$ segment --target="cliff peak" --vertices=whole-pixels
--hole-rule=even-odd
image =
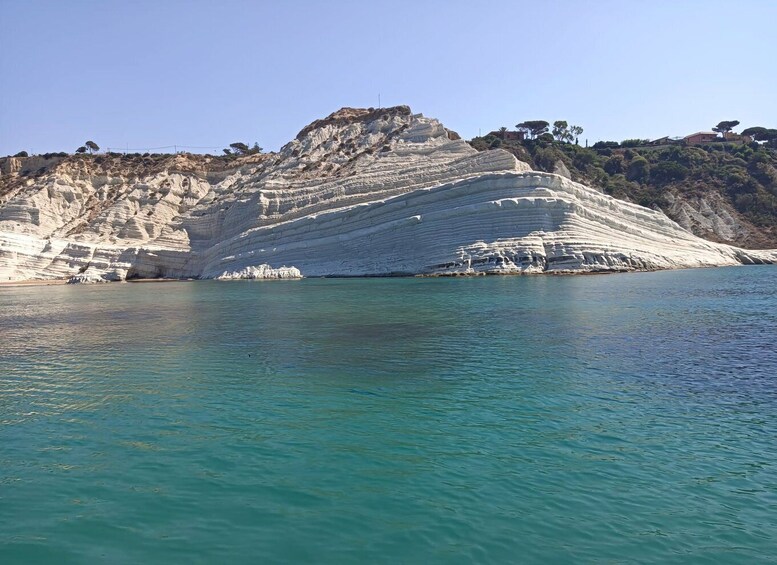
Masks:
[[[295,138],[299,141],[312,131],[329,125],[342,126],[346,126],[353,123],[362,122],[369,122],[381,118],[387,118],[393,116],[411,116],[411,110],[409,106],[405,105],[383,108],[360,108],[344,107],[334,112],[325,118],[314,121],[302,129]]]

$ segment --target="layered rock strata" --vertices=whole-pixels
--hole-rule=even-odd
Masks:
[[[0,159],[0,280],[67,278],[84,282],[133,278],[293,278],[301,276],[353,276],[624,271],[776,262],[776,251],[748,251],[698,238],[659,212],[611,198],[561,176],[533,171],[504,150],[477,152],[439,122],[411,112],[406,106],[386,109],[344,109],[309,125],[279,152],[231,159],[192,155],[158,157],[104,156],[75,156],[45,160],[39,157]]]

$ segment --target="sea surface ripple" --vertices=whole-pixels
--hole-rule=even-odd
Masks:
[[[366,563],[544,563],[567,562],[659,563],[776,563],[777,542],[777,268],[765,266],[587,277],[491,277],[467,279],[372,279],[111,284],[92,287],[0,287],[0,563]]]

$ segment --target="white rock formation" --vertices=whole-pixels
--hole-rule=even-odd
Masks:
[[[344,109],[306,127],[278,153],[227,159],[182,154],[160,158],[94,156],[0,159],[0,280],[64,278],[79,282],[133,278],[292,278],[303,276],[576,272],[663,269],[777,261],[777,251],[747,251],[697,238],[659,212],[612,198],[558,175],[536,172],[503,150],[477,152],[434,119],[412,114],[406,106],[379,110]]]
[[[259,279],[263,280],[280,279],[298,279],[302,278],[301,272],[296,267],[287,267],[273,268],[268,265],[264,264],[254,267],[246,267],[237,271],[226,271],[215,278],[218,280],[234,280]]]

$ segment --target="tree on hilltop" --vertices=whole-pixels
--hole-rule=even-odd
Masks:
[[[761,141],[766,142],[771,146],[777,145],[777,129],[773,129],[757,126],[755,127],[751,127],[743,130],[741,134],[752,137],[756,141]]]
[[[239,155],[243,155],[247,153],[249,149],[247,144],[242,142],[234,142],[236,143],[231,143],[229,147],[231,148],[233,153]]]
[[[722,134],[725,139],[726,134],[732,131],[734,127],[735,127],[741,123],[737,119],[732,121],[722,121],[718,123],[718,125],[712,128],[713,131]]]
[[[245,155],[258,154],[262,152],[263,148],[259,146],[257,142],[254,143],[252,147],[249,148],[248,144],[241,142],[234,142],[229,145],[229,148],[226,148],[223,150],[226,155],[234,155],[241,156]]]
[[[525,132],[534,139],[543,134],[548,132],[549,126],[549,122],[542,120],[531,120],[522,122],[516,125],[516,128]]]
[[[99,146],[94,142],[90,140],[91,141],[86,141],[84,145],[89,151],[91,153],[99,151]]]
[[[570,126],[569,130],[570,134],[574,139],[574,143],[579,145],[579,136],[584,132],[583,128],[579,126],[573,125],[574,126]]]
[[[756,126],[754,127],[747,128],[740,133],[744,136],[749,136],[756,140],[768,131],[765,127]]]
[[[86,153],[87,149],[85,146],[81,146],[76,149],[75,153],[80,154]]]
[[[566,142],[570,142],[572,138],[567,121],[563,120],[558,120],[553,123],[552,135],[557,141]]]
[[[553,125],[552,135],[557,141],[569,143],[575,142],[577,145],[579,136],[583,131],[582,127],[574,125],[570,126],[566,120],[556,120]]]

